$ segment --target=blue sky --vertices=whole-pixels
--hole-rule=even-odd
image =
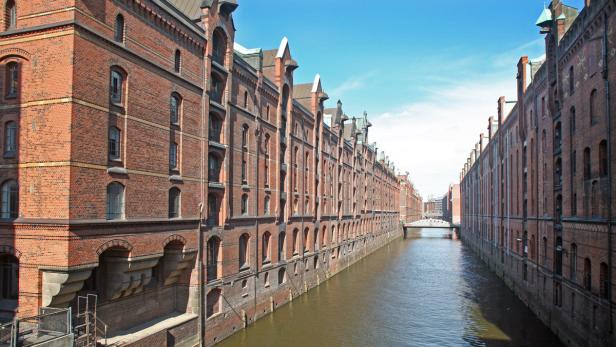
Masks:
[[[350,0],[241,0],[235,13],[236,41],[246,47],[277,48],[283,36],[288,36],[292,54],[301,67],[295,72],[296,83],[311,82],[317,72],[321,74],[324,89],[330,96],[330,107],[340,98],[348,115],[360,115],[365,109],[374,124],[370,136],[394,161],[401,172],[409,171],[414,182],[424,196],[443,195],[449,183],[459,180],[459,172],[480,134],[487,126],[487,118],[495,114],[497,98],[502,95],[514,100],[516,64],[521,55],[538,58],[544,53],[543,38],[534,24],[546,2],[539,0],[509,0],[499,1],[477,0],[443,0],[439,1],[395,0],[384,1]],[[584,0],[565,0],[566,4],[582,9]]]

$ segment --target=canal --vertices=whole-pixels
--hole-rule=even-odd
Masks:
[[[407,240],[397,240],[379,250],[302,296],[221,343],[222,347],[241,346],[294,346],[543,346],[562,346],[556,336],[533,315],[472,251],[459,241],[448,238],[449,229],[424,229],[412,232]]]

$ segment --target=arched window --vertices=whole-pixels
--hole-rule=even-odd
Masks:
[[[0,254],[0,301],[16,301],[18,298],[19,286],[18,282],[19,280],[19,260],[11,254]]]
[[[249,266],[249,253],[248,255],[249,240],[250,236],[248,234],[244,234],[240,236],[239,245],[239,264],[240,270]]]
[[[111,103],[118,105],[122,105],[124,100],[125,79],[125,75],[118,69],[112,68],[111,72],[110,89],[110,97]]]
[[[11,62],[6,65],[6,95],[5,93],[6,98],[14,98],[18,96],[19,90],[19,64],[16,62]]]
[[[221,255],[220,248],[221,242],[219,238],[214,236],[208,240],[207,245],[207,281],[209,282],[217,279],[220,277],[220,273],[218,270],[220,264],[221,266]]]
[[[14,0],[8,0],[6,3],[6,15],[5,13],[6,26],[7,30],[16,28],[17,16],[16,5]]]
[[[555,257],[554,261],[554,265],[555,271],[557,275],[562,275],[562,238],[557,236],[554,252]]]
[[[248,153],[248,135],[249,129],[247,125],[243,125],[242,130],[242,135],[241,133],[242,139],[242,157],[241,178],[242,184],[247,184],[247,175],[248,171],[247,167]]]
[[[248,196],[247,194],[243,194],[241,200],[241,214],[243,215],[247,215],[248,213]]]
[[[590,98],[590,121],[591,125],[593,125],[597,123],[600,110],[598,92],[595,88],[591,91]]]
[[[210,113],[209,122],[209,140],[219,143],[221,143],[222,124],[222,119],[217,115],[213,113]]]
[[[269,152],[270,154],[270,138],[269,134],[265,134],[264,147],[264,175],[265,175],[264,179],[264,183],[265,187],[269,187],[270,181],[269,158],[270,160]]]
[[[241,136],[242,142],[241,141],[243,150],[248,148],[248,135],[249,129],[248,125],[244,124],[242,128],[242,132]]]
[[[221,291],[218,287],[208,292],[206,299],[207,304],[206,311],[206,318],[210,317],[221,312]]]
[[[175,93],[171,95],[170,100],[170,123],[174,125],[178,125],[179,123],[181,111],[181,97],[177,94]]]
[[[225,61],[226,49],[226,37],[224,33],[220,28],[214,31],[212,42],[213,44],[212,59],[219,64],[224,66]]]
[[[208,157],[208,180],[211,182],[220,182],[221,162],[219,158],[216,154],[212,153],[210,153]]]
[[[570,134],[572,137],[575,133],[576,129],[576,111],[575,107],[571,107],[570,112]]]
[[[124,186],[116,182],[111,182],[107,187],[107,211],[106,215],[108,220],[123,219],[124,217]]]
[[[113,126],[109,128],[108,149],[109,153],[109,160],[120,160],[121,156],[121,130]]]
[[[544,266],[547,265],[547,239],[548,238],[544,237],[542,239],[542,263]]]
[[[115,41],[120,43],[124,43],[125,37],[125,24],[124,17],[120,14],[119,13],[116,17],[115,23],[114,34],[114,39]]]
[[[585,289],[590,290],[592,289],[592,277],[591,272],[592,270],[591,261],[589,258],[585,258],[584,263],[584,272],[583,285]]]
[[[246,110],[247,109],[248,103],[248,93],[246,90],[244,93],[243,106]]]
[[[309,229],[307,228],[305,228],[303,234],[303,239],[302,250],[305,254],[306,253],[309,251]]]
[[[176,218],[180,217],[180,211],[181,193],[180,189],[174,187],[169,190],[168,215],[169,218]]]
[[[574,283],[576,282],[577,274],[577,246],[575,243],[571,244],[570,259],[570,280]]]
[[[263,234],[262,243],[262,261],[265,265],[265,263],[269,263],[271,259],[271,254],[270,243],[271,235],[268,231]]]
[[[285,232],[280,232],[278,238],[278,261],[281,261],[286,259],[286,236]]]
[[[270,196],[268,195],[266,195],[264,199],[264,211],[265,215],[270,215],[271,213],[271,205]]]
[[[208,215],[207,224],[210,226],[218,226],[219,224],[220,205],[218,197],[214,194],[210,193],[208,196]]]
[[[178,144],[174,142],[173,141],[170,145],[169,150],[169,166],[171,170],[177,170],[178,166]]]
[[[282,285],[282,284],[286,283],[286,272],[285,268],[280,268],[278,272],[278,285]]]
[[[293,255],[297,255],[299,254],[298,249],[299,251],[299,231],[300,230],[296,229],[293,231],[292,248],[292,253]]]
[[[16,180],[10,180],[5,182],[2,186],[2,194],[1,215],[2,219],[8,219],[17,218],[19,213],[19,188]]]
[[[610,284],[608,274],[608,265],[604,262],[603,261],[600,265],[600,272],[599,276],[600,284],[600,294],[601,298],[605,299],[609,299],[610,289]]]
[[[583,159],[584,163],[584,180],[588,180],[591,179],[591,151],[589,147],[584,148],[584,155]]]
[[[574,92],[575,88],[575,81],[574,68],[572,64],[569,69],[569,77],[568,75],[569,81],[569,93],[571,96]]]
[[[13,121],[10,121],[5,124],[5,131],[4,154],[5,157],[15,157],[17,153],[17,123]]]
[[[181,67],[181,52],[178,48],[175,52],[174,61],[174,70],[176,73],[180,73]]]
[[[317,251],[319,247],[318,242],[318,238],[319,230],[315,228],[312,241],[313,242],[312,251],[315,252]]]
[[[559,122],[557,122],[555,126],[554,133],[554,146],[555,146],[554,150],[556,151],[561,149],[562,141],[562,132],[561,123]]]
[[[606,177],[608,174],[608,166],[609,164],[608,159],[607,146],[607,142],[606,140],[602,140],[599,145],[599,173],[600,177]]]

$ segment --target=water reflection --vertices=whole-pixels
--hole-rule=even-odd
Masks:
[[[395,241],[286,306],[280,308],[247,329],[224,341],[220,346],[475,346],[562,346],[557,339],[506,287],[472,252],[457,241],[450,239],[450,231],[445,229],[424,229],[411,232],[408,239]]]

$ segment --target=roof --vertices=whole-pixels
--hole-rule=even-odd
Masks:
[[[192,20],[200,19],[201,14],[201,8],[202,0],[166,0]]]
[[[294,86],[293,89],[293,94],[294,98],[298,99],[302,99],[311,97],[312,89],[313,86],[312,83],[308,83],[304,84],[299,84]]]
[[[278,49],[273,49],[271,50],[264,50],[263,53],[263,66],[267,67],[268,66],[273,66],[275,65],[275,61],[277,50]]]

